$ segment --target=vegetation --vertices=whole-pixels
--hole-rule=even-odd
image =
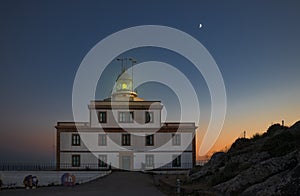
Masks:
[[[238,174],[238,170],[237,169],[239,165],[239,163],[237,162],[231,162],[227,163],[223,170],[218,172],[216,175],[214,175],[212,179],[210,184],[213,186],[220,183],[224,182],[232,178]]]
[[[300,141],[300,121],[289,128],[278,124],[271,125],[266,132],[262,134],[256,133],[250,138],[238,138],[231,146],[228,152],[218,152],[214,154],[208,163],[201,167],[195,168],[191,173],[187,183],[195,183],[199,186],[208,186],[211,190],[211,195],[214,195],[215,191],[229,195],[237,195],[244,193],[247,195],[253,195],[265,193],[265,189],[270,191],[279,189],[285,193],[294,193],[291,195],[299,195],[297,191],[300,192],[300,188],[294,185],[299,184],[299,178],[300,174],[298,159],[299,161]],[[201,191],[197,190],[196,193],[207,194],[207,189]],[[285,179],[279,182],[282,184],[278,188],[277,179]],[[253,187],[250,189],[246,188]]]
[[[251,138],[251,140],[255,141],[261,138],[262,138],[263,135],[259,134],[260,133],[255,133]]]
[[[238,150],[244,148],[245,148],[251,145],[251,140],[247,138],[239,138],[233,143],[228,151],[229,153],[236,152],[236,150]]]
[[[283,132],[268,139],[264,144],[261,149],[263,151],[267,151],[271,156],[275,156],[275,157],[284,155],[295,150],[296,150],[296,139],[291,133],[287,132]]]
[[[279,131],[277,130],[282,130],[283,129],[282,124],[281,126],[278,122],[278,124],[274,124],[270,126],[265,134],[268,136],[272,136],[277,132]]]
[[[197,165],[191,169],[189,173],[189,175],[193,175],[192,174],[197,172],[200,171],[203,166]]]

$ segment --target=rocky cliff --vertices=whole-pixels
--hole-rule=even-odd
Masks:
[[[284,127],[278,124],[272,125],[263,135],[254,135],[251,139],[243,138],[237,139],[232,145],[228,152],[219,152],[214,154],[209,162],[200,168],[194,170],[190,175],[185,183],[187,185],[195,185],[195,187],[209,187],[209,191],[200,189],[193,192],[202,195],[229,195],[300,195],[300,121],[289,127]]]

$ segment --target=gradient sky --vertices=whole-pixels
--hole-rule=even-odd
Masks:
[[[110,1],[61,1],[29,1],[0,0],[0,87],[1,91],[0,134],[0,161],[15,161],[34,160],[54,161],[55,145],[55,125],[57,121],[72,121],[72,88],[76,72],[83,58],[92,47],[107,36],[122,29],[139,25],[163,25],[176,28],[189,34],[201,42],[213,56],[222,74],[225,84],[228,102],[226,120],[220,136],[212,152],[228,146],[246,130],[248,138],[256,132],[262,133],[273,123],[280,122],[283,118],[288,126],[300,119],[300,24],[300,1],[292,1]],[[199,97],[202,117],[201,117],[198,132],[198,145],[206,129],[210,112],[210,99],[208,89],[202,77],[187,60],[169,51],[155,48],[142,48],[129,51],[121,56],[133,56],[140,62],[153,60],[166,62],[181,70],[191,81]],[[154,83],[150,83],[141,86],[137,89],[140,97],[147,99],[160,99],[168,110],[169,120],[177,120],[178,102],[172,90],[165,86]],[[107,68],[98,83],[97,98],[101,99],[107,97],[114,82],[120,71],[120,65],[113,61]],[[200,23],[204,26],[198,29]]]

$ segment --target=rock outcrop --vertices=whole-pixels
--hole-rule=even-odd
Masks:
[[[185,184],[195,184],[195,186],[204,185],[212,188],[211,194],[218,195],[300,195],[300,121],[289,128],[283,127],[279,124],[273,125],[262,135],[255,135],[252,139],[240,138],[235,141],[227,153],[223,152],[216,153],[212,156],[211,160],[197,171],[189,176]],[[198,190],[194,193],[201,193],[202,190]]]

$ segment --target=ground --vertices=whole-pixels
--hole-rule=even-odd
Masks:
[[[84,196],[113,195],[141,195],[145,196],[150,195],[164,195],[155,186],[151,175],[145,174],[138,172],[114,172],[107,176],[88,183],[71,187],[54,186],[52,187],[40,187],[34,190],[18,189],[14,189],[4,190],[0,191],[0,195],[11,196],[20,196],[18,195],[27,196],[38,196],[42,195],[60,196],[64,196],[68,195],[77,196],[86,195]]]

